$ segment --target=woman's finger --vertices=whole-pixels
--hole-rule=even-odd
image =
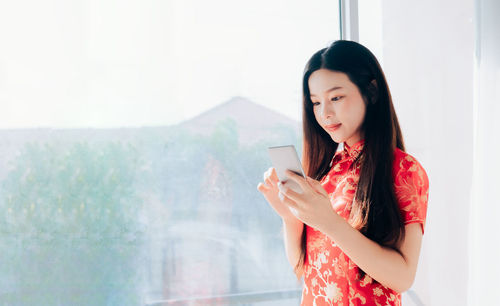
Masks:
[[[298,207],[297,203],[290,198],[284,193],[280,191],[279,193],[279,197],[282,202],[283,203],[290,207],[294,209],[297,209]]]
[[[328,196],[328,194],[321,184],[317,185],[319,184],[314,184],[313,189],[314,187],[314,190],[320,194],[325,195],[323,196]]]
[[[320,181],[318,181],[308,176],[307,177],[307,181],[313,188],[313,189],[321,194],[329,196],[328,195],[328,194],[324,188],[323,187]]]
[[[278,182],[279,180],[278,175],[277,177],[277,173],[274,167],[271,167],[270,170],[271,170],[270,173],[270,177],[274,182]]]
[[[319,185],[317,184],[321,185],[320,181],[315,180],[315,179],[308,176],[307,175],[306,180],[310,183],[315,185]]]
[[[263,192],[261,193],[265,193],[269,191],[270,189],[266,184],[260,183],[259,183],[257,187],[258,191]]]
[[[306,179],[299,175],[289,170],[286,170],[285,173],[287,176],[289,178],[296,182],[301,188],[304,192],[311,189],[311,187],[307,181],[306,180]]]
[[[273,181],[270,177],[269,177],[265,179],[265,182],[268,186],[275,187],[277,183]]]
[[[303,201],[302,194],[296,192],[290,188],[289,188],[285,186],[280,182],[279,184],[278,182],[278,187],[283,194],[295,202],[299,202]]]
[[[269,177],[270,171],[270,167],[269,169],[265,171],[263,175],[263,179],[265,180]]]

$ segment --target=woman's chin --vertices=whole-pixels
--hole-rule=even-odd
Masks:
[[[337,135],[333,135],[333,133],[330,133],[330,136],[333,141],[340,144],[341,143],[344,141],[343,138],[342,138]]]

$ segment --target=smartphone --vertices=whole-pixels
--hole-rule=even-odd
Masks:
[[[286,182],[286,186],[297,192],[302,194],[302,190],[300,187],[295,181],[291,180],[286,176],[285,171],[288,169],[301,176],[306,177],[304,172],[298,155],[294,145],[286,145],[282,146],[278,146],[268,147],[269,155],[273,165],[276,170],[278,178],[282,183]]]

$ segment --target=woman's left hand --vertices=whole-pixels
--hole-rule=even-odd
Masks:
[[[336,220],[337,214],[333,208],[328,194],[319,181],[317,181],[309,177],[305,178],[286,169],[286,174],[288,178],[294,181],[299,185],[303,192],[304,193],[298,193],[291,189],[286,187],[286,182],[278,184],[280,191],[284,196],[282,202],[286,204],[290,207],[293,214],[304,223],[319,230],[330,224]]]

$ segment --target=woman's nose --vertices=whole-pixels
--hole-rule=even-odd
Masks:
[[[331,117],[334,113],[333,107],[327,102],[321,104],[321,113],[322,117],[327,118]]]

